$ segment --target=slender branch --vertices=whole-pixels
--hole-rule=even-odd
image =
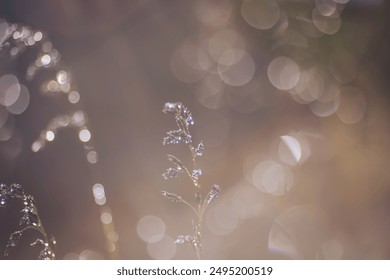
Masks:
[[[187,201],[183,200],[182,202],[186,205],[190,207],[194,212],[199,219],[199,217],[200,213],[189,203]]]
[[[173,202],[182,202],[192,209],[196,216],[196,221],[193,220],[193,235],[179,235],[175,243],[182,244],[186,243],[191,244],[195,252],[197,258],[201,260],[202,248],[202,237],[201,230],[204,214],[209,202],[213,200],[217,197],[217,193],[212,193],[215,189],[214,184],[211,192],[210,190],[205,200],[202,197],[202,190],[198,180],[201,174],[201,170],[197,168],[197,164],[196,160],[198,156],[201,156],[204,148],[202,140],[196,148],[193,146],[189,126],[194,124],[191,113],[182,103],[178,102],[179,103],[166,103],[163,110],[164,113],[171,113],[175,115],[176,123],[179,129],[167,132],[167,136],[163,139],[163,144],[177,144],[181,142],[185,143],[188,147],[190,151],[193,165],[192,172],[185,166],[182,163],[178,158],[168,155],[168,159],[176,165],[176,169],[168,169],[167,173],[162,174],[165,179],[175,177],[180,173],[180,170],[184,170],[187,175],[191,180],[196,189],[195,196],[197,208],[177,195],[163,191],[162,194]]]

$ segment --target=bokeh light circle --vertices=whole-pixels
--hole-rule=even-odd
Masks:
[[[139,220],[137,224],[137,232],[139,237],[146,242],[151,243],[159,241],[164,237],[166,228],[165,224],[159,217],[150,215],[146,215]]]
[[[241,9],[241,14],[245,21],[250,25],[255,28],[263,30],[269,29],[273,27],[278,21],[280,17],[280,9],[277,1],[271,0],[246,0],[242,2]]]
[[[298,84],[300,77],[300,69],[297,63],[292,59],[288,57],[280,56],[271,61],[268,67],[267,71],[268,77],[270,81],[274,86],[280,90],[288,90],[294,88]]]

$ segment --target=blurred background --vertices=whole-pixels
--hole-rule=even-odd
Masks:
[[[175,129],[174,117],[162,113],[163,103],[181,101],[192,111],[195,122],[191,132],[195,142],[203,141],[206,150],[198,163],[203,172],[200,181],[206,194],[212,184],[221,185],[222,193],[205,214],[203,228],[203,259],[390,259],[390,175],[386,168],[390,165],[389,70],[389,28],[390,2],[381,0],[310,0],[180,1],[26,0],[0,0],[0,183],[21,183],[27,192],[35,197],[45,229],[57,239],[57,259],[191,259],[196,257],[191,246],[174,244],[177,235],[192,233],[192,212],[182,205],[170,202],[159,195],[162,189],[179,194],[194,204],[193,187],[185,176],[166,181],[161,175],[170,166],[166,154],[173,154],[188,164],[192,160],[185,144],[162,146],[162,140],[166,132]],[[18,228],[21,205],[15,202],[12,207],[0,209],[0,249],[4,248],[11,232]],[[34,240],[33,234],[26,234],[7,259],[34,259],[39,252],[27,245]]]

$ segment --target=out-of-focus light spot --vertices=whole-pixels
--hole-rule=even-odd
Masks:
[[[261,214],[264,209],[264,205],[263,200],[259,193],[255,188],[244,183],[241,183],[232,197],[232,208],[236,214],[240,219],[251,219],[256,217]]]
[[[69,116],[65,115],[60,116],[56,117],[56,122],[55,122],[57,127],[67,127],[69,124]]]
[[[60,55],[58,51],[55,49],[51,49],[49,53],[53,62],[57,62]]]
[[[62,70],[58,72],[57,71],[56,78],[58,83],[63,85],[64,84],[68,82],[69,76],[67,72],[63,70]]]
[[[215,74],[217,73],[217,61],[212,58],[210,54],[207,50],[207,40],[209,39],[205,39],[199,43],[202,45],[198,48],[197,59],[197,63],[202,70],[208,73]]]
[[[105,224],[110,224],[112,221],[112,216],[111,214],[107,212],[103,212],[100,217],[102,223]]]
[[[31,147],[31,150],[34,152],[38,152],[43,146],[41,142],[42,141],[38,141],[38,140],[34,142],[33,143]]]
[[[332,115],[335,114],[340,104],[339,87],[335,82],[327,80],[326,84],[325,89],[323,93],[318,99],[311,103],[309,105],[310,110],[317,116],[322,117],[327,117]]]
[[[341,21],[340,14],[336,11],[332,14],[329,16],[325,16],[322,14],[320,12],[316,7],[314,10],[313,8],[312,16],[313,22],[317,29],[323,33],[326,34],[330,35],[334,34],[338,32],[341,26]]]
[[[210,231],[215,234],[221,236],[229,234],[235,229],[236,229],[239,223],[239,220],[236,213],[233,208],[229,204],[220,204],[215,205],[209,209],[206,218],[206,223]]]
[[[294,182],[294,178],[293,174],[289,168],[271,160],[267,160],[255,165],[257,166],[253,169],[252,178],[252,183],[261,191],[265,193],[274,195],[279,196],[283,195],[289,191],[292,187]]]
[[[340,89],[340,104],[338,108],[336,113],[340,120],[347,124],[354,124],[360,121],[364,117],[367,107],[367,102],[364,93],[357,88],[351,86],[347,86]]]
[[[321,212],[315,208],[310,206],[294,206],[279,215],[275,220],[269,234],[268,245],[270,252],[293,259],[316,259],[316,252],[311,248],[320,248],[324,237],[328,234],[323,224],[323,218]]]
[[[316,8],[315,8],[321,15],[326,16],[330,16],[333,14],[334,14],[337,9],[337,5],[334,1],[328,0],[316,0]]]
[[[82,129],[79,133],[79,137],[80,141],[84,142],[88,142],[91,138],[91,134],[89,130],[87,129]]]
[[[96,204],[101,206],[105,205],[106,201],[106,197],[102,197],[104,198],[95,198],[95,202]]]
[[[108,252],[112,252],[111,253],[116,251],[117,248],[115,243],[111,242],[109,242],[106,246]]]
[[[31,36],[27,38],[27,45],[32,46],[36,43],[33,37],[31,37]]]
[[[0,79],[0,104],[4,106],[9,106],[13,104],[18,98],[20,94],[20,84],[16,76],[9,74],[5,74],[7,75],[3,75]]]
[[[228,67],[233,65],[239,62],[243,57],[243,56],[247,54],[246,51],[245,51],[241,49],[227,49],[229,50],[225,51],[218,61],[220,67],[226,67],[227,70],[228,68]],[[224,70],[224,68],[218,70],[218,72],[220,72]]]
[[[10,51],[10,55],[14,57],[19,54],[19,48],[17,47],[12,47]]]
[[[95,198],[100,199],[104,197],[105,197],[105,195],[104,186],[102,184],[98,183],[96,183],[95,185],[94,183],[92,190],[93,190],[93,194]]]
[[[340,103],[340,100],[339,95],[332,100],[326,101],[317,100],[313,102],[309,105],[310,110],[317,116],[320,117],[327,117],[332,115],[336,112],[338,108]]]
[[[323,93],[318,99],[319,101],[324,102],[335,100],[338,97],[340,88],[338,84],[335,82],[327,79],[325,89]]]
[[[119,236],[117,232],[113,231],[111,231],[107,233],[107,235],[108,239],[112,242],[117,242],[119,240]]]
[[[139,220],[137,224],[137,232],[139,237],[146,242],[151,243],[157,242],[161,240],[164,237],[166,229],[165,223],[158,217],[150,215],[146,215]]]
[[[68,101],[73,104],[75,104],[79,102],[80,98],[80,94],[76,91],[73,91],[69,93],[68,97]]]
[[[54,140],[55,136],[54,132],[49,130],[49,131],[46,132],[46,140],[50,142]]]
[[[41,40],[42,40],[43,36],[42,32],[39,32],[39,31],[35,33],[33,37],[33,39],[37,42]]]
[[[298,103],[305,104],[312,102],[320,98],[324,91],[325,87],[325,80],[321,71],[316,68],[311,68],[311,69],[301,72],[300,78],[298,83],[290,92],[292,96]]]
[[[304,131],[300,131],[298,132],[290,132],[289,135],[293,137],[299,142],[301,149],[301,155],[299,163],[301,164],[307,160],[311,155],[312,154],[310,142],[308,139],[307,134],[308,133]]]
[[[30,100],[30,94],[26,86],[22,85],[20,87],[20,93],[17,100],[11,105],[7,106],[7,110],[11,113],[15,115],[17,115],[21,114],[28,108]],[[1,119],[0,122],[1,124]]]
[[[18,31],[16,31],[12,34],[14,35],[12,36],[15,40],[20,38],[22,35],[22,33]]]
[[[85,125],[86,121],[83,111],[77,111],[72,115],[70,120],[72,125],[77,126],[75,127],[80,127],[84,125]]]
[[[218,109],[222,107],[226,104],[225,85],[218,75],[209,74],[199,82],[196,87],[195,93],[197,97],[199,102],[205,107],[209,109]]]
[[[1,105],[7,106],[7,107],[12,105],[18,100],[20,93],[21,87],[19,83],[18,84],[14,84],[9,87],[4,94],[3,104]]]
[[[50,92],[56,92],[60,91],[60,86],[56,81],[53,80],[49,81],[46,85],[46,90]]]
[[[279,143],[279,155],[282,161],[289,165],[293,166],[298,164],[300,161],[302,154],[302,150],[299,141],[295,138],[291,136],[287,135],[284,135],[280,137],[281,141]]]
[[[69,92],[71,88],[71,85],[68,81],[67,83],[60,85],[60,91],[65,93],[69,93]]]
[[[254,61],[250,55],[242,50],[236,49],[232,49],[227,51],[223,54],[218,62],[218,73],[221,79],[227,84],[231,86],[241,86],[249,82],[253,77],[255,73],[255,65]],[[237,61],[237,56],[239,58]]]
[[[277,1],[271,0],[246,0],[242,2],[241,9],[241,14],[245,21],[250,25],[255,28],[263,30],[269,29],[273,27],[278,21],[280,17],[280,9]]]
[[[92,189],[95,200],[95,203],[101,206],[105,204],[106,202],[105,192],[103,184],[97,183],[93,185]]]
[[[355,77],[358,71],[358,62],[356,58],[351,54],[346,52],[340,51],[336,51],[331,57],[329,63],[330,72],[336,80],[342,83],[347,83],[352,81]]]
[[[232,5],[230,1],[222,0],[209,1],[207,0],[199,0],[194,2],[194,11],[197,18],[201,23],[207,26],[216,27],[221,27],[227,24],[231,17],[233,9]]]
[[[177,246],[174,242],[174,241],[171,237],[164,235],[159,241],[150,243],[147,244],[147,251],[150,257],[158,260],[171,259],[175,256],[176,252]]]
[[[89,151],[87,154],[87,159],[89,163],[93,164],[97,163],[98,159],[98,155],[96,151]]]
[[[214,61],[218,62],[223,54],[228,51],[234,49],[241,50],[245,49],[245,41],[236,31],[229,29],[224,29],[219,31],[212,35],[208,41],[208,51],[210,55]],[[226,65],[231,65],[237,62],[244,54],[244,52],[236,52],[233,59],[225,61]]]
[[[51,59],[50,55],[46,54],[45,54],[41,57],[40,61],[43,66],[46,66],[50,64],[51,60]]]
[[[52,50],[52,46],[53,47],[51,42],[49,41],[47,41],[42,44],[42,48],[43,52],[47,52],[46,53]]]
[[[177,79],[183,82],[192,83],[200,80],[205,74],[204,70],[202,68],[199,64],[198,55],[199,48],[194,44],[188,43],[179,47],[173,54],[171,60],[171,64],[170,62],[172,72]]]
[[[268,77],[271,83],[277,88],[281,90],[287,90],[291,89],[297,85],[299,81],[300,77],[300,70],[298,65],[292,58],[281,56],[274,59],[269,65],[267,71]]]

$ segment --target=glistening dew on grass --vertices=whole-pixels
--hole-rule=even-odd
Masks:
[[[13,232],[10,236],[4,251],[4,256],[8,256],[11,248],[16,247],[25,231],[30,230],[36,231],[40,234],[41,238],[37,238],[30,246],[37,247],[41,249],[38,259],[43,260],[51,260],[55,259],[55,254],[53,249],[56,243],[55,238],[49,238],[43,225],[36,206],[34,198],[30,195],[25,194],[22,186],[18,184],[12,184],[8,186],[4,184],[0,184],[0,207],[9,207],[14,200],[23,200],[24,207],[21,211],[23,215],[19,223],[20,229]]]
[[[31,145],[31,152],[36,153],[44,151],[46,146],[58,139],[59,131],[63,129],[72,129],[77,133],[79,142],[83,147],[88,166],[94,199],[100,214],[104,217],[111,215],[111,220],[101,219],[102,227],[106,244],[106,251],[110,258],[118,258],[117,238],[111,238],[110,234],[116,237],[117,233],[111,214],[110,206],[105,193],[105,189],[100,180],[100,173],[98,161],[99,156],[94,144],[94,137],[90,127],[89,119],[82,103],[82,99],[72,73],[61,58],[61,54],[56,48],[45,33],[25,25],[8,23],[7,21],[0,19],[0,60],[7,72],[13,69],[12,64],[18,63],[26,57],[30,59],[26,69],[21,69],[24,78],[15,76],[18,73],[0,73],[0,87],[5,93],[9,92],[6,102],[0,101],[0,112],[6,112],[6,121],[12,120],[7,139],[8,141],[13,136],[15,125],[14,117],[22,114],[28,109],[30,101],[35,94],[28,92],[34,89],[33,82],[39,83],[39,90],[42,95],[49,98],[65,97],[66,103],[63,108],[57,108],[53,102],[53,112],[60,111],[47,122],[46,127],[39,132],[34,141]],[[20,80],[25,80],[26,85],[21,84]],[[33,55],[32,61],[29,53]],[[17,233],[14,237],[18,237]]]
[[[208,205],[214,201],[218,196],[220,192],[220,186],[213,184],[206,197],[202,197],[202,190],[199,179],[202,174],[202,170],[197,167],[197,158],[203,155],[204,145],[202,141],[195,147],[192,142],[192,138],[189,127],[195,124],[191,113],[181,102],[173,103],[168,102],[164,106],[163,112],[165,113],[174,115],[178,129],[166,132],[166,136],[163,140],[163,145],[184,143],[190,150],[192,158],[192,168],[187,168],[180,159],[173,155],[168,154],[168,160],[172,163],[173,167],[168,168],[165,173],[162,174],[165,180],[177,177],[183,173],[188,177],[195,188],[195,205],[188,202],[179,195],[165,191],[166,190],[161,191],[162,195],[173,202],[182,203],[192,209],[195,215],[195,219],[192,220],[192,225],[193,231],[192,235],[179,235],[174,243],[181,244],[190,244],[193,248],[198,259],[201,259],[202,247],[202,235],[201,228],[204,215]]]

